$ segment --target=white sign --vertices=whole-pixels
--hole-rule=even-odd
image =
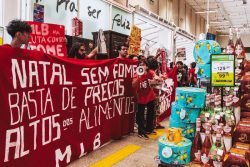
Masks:
[[[109,17],[110,9],[110,5],[100,0],[83,0],[85,1],[80,1],[80,18],[83,22],[83,37],[89,39],[93,39],[93,37],[92,32],[96,32],[100,29],[104,30],[109,30],[110,24],[110,15]]]
[[[112,22],[111,29],[114,31],[124,34],[129,35],[130,33],[130,31],[132,23],[132,14],[124,11],[115,7],[112,7],[112,19],[111,17],[112,21],[110,22]]]
[[[213,62],[213,72],[232,72],[234,67],[232,63],[232,61],[226,61],[224,62]]]
[[[65,27],[66,34],[71,35],[71,22],[72,18],[76,17],[77,15],[78,8],[77,4],[77,0],[67,0],[69,1],[63,0],[32,0],[31,9],[32,7],[32,13],[34,7],[33,3],[37,3],[43,5],[44,5],[44,22],[46,23],[50,23],[55,24],[64,25]],[[33,20],[33,13],[31,14],[30,19],[31,20]]]

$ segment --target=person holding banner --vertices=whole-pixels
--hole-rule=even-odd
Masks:
[[[118,58],[128,58],[128,45],[124,43],[125,44],[119,45],[117,49],[118,49],[118,54],[119,52]]]
[[[12,40],[10,46],[14,48],[21,48],[23,44],[24,45],[27,47],[30,39],[31,38],[30,33],[31,35],[32,30],[31,26],[27,23],[23,21],[17,19],[9,22],[8,26],[6,27],[7,29],[8,34],[12,37]]]
[[[84,59],[90,59],[95,56],[97,52],[97,48],[96,48],[93,50],[87,55],[86,54],[86,48],[84,44],[82,43],[77,42],[73,44],[69,52],[68,56],[69,58]]]
[[[156,75],[155,71],[158,67],[158,62],[154,59],[151,58],[147,60],[143,59],[138,62],[137,75],[133,78],[132,85],[135,90],[135,92],[137,100],[138,110],[136,114],[136,122],[138,125],[138,136],[145,139],[149,139],[148,138],[147,134],[155,133],[154,130],[155,107],[155,100],[156,96],[153,89],[150,85],[153,79],[154,80],[159,80],[160,78]],[[145,109],[147,106],[147,113],[146,122],[144,125],[144,119]]]

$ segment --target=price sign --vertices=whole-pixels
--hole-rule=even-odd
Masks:
[[[219,87],[227,86],[225,87],[235,86],[235,66],[234,68],[235,60],[234,55],[230,54],[214,54],[216,55],[211,55],[211,82],[212,86],[221,86]]]

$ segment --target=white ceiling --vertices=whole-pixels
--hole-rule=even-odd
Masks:
[[[209,13],[209,21],[218,21],[221,23],[210,23],[209,25],[214,28],[221,34],[228,34],[229,30],[230,27],[237,28],[235,27],[239,28],[241,34],[250,34],[250,0],[210,0],[209,1],[209,9],[217,11],[216,13]],[[208,0],[186,0],[187,3],[196,11],[203,11],[207,10],[207,2]],[[207,14],[205,13],[203,14],[199,14],[206,19],[207,18]],[[224,20],[228,20],[230,22],[221,22]],[[247,1],[247,4],[243,4],[243,1]]]

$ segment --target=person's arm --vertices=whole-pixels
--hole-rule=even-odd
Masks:
[[[173,61],[173,65],[176,65],[176,59],[177,55],[175,55]]]
[[[162,49],[158,48],[156,54],[154,58],[157,59],[161,54],[161,50]]]
[[[96,46],[89,54],[85,56],[86,59],[90,59],[96,55],[97,53],[98,48]]]

